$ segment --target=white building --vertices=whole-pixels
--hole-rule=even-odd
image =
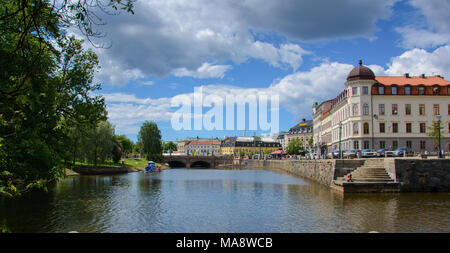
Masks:
[[[315,135],[319,136],[313,140],[316,146],[322,145],[327,147],[327,153],[334,149],[339,149],[339,142],[342,150],[354,149],[411,147],[415,152],[436,151],[438,147],[433,138],[428,136],[429,129],[437,119],[437,115],[441,115],[441,122],[442,150],[448,152],[450,148],[450,82],[439,76],[410,76],[406,74],[402,76],[375,76],[373,72],[360,61],[360,65],[354,68],[349,74],[345,83],[345,89],[335,98],[326,102],[331,106],[328,107],[315,104],[313,108]],[[329,137],[326,131],[330,131]]]
[[[185,145],[185,150],[187,155],[201,156],[205,156],[220,155],[220,148],[221,142],[218,140],[200,140],[198,141],[191,141]]]

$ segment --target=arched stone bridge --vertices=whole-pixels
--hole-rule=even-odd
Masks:
[[[219,165],[224,164],[229,165],[233,164],[233,156],[199,156],[177,155],[163,156],[163,162],[168,163],[171,168],[191,168],[195,167],[210,168],[214,168]]]

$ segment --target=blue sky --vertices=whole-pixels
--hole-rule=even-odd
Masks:
[[[203,87],[207,95],[223,96],[229,94],[247,95],[261,93],[275,94],[279,96],[279,130],[287,130],[303,118],[312,119],[312,103],[334,98],[343,89],[346,76],[360,59],[378,75],[401,75],[406,72],[415,75],[443,75],[447,80],[450,73],[450,1],[438,0],[381,0],[377,1],[331,0],[304,1],[284,0],[277,1],[261,0],[240,1],[236,0],[173,0],[161,1],[139,0],[135,5],[135,15],[123,13],[117,16],[103,16],[106,25],[100,27],[107,37],[99,39],[98,43],[111,43],[111,48],[94,48],[99,57],[101,69],[96,76],[96,81],[102,84],[101,94],[106,98],[109,120],[115,125],[117,134],[124,134],[136,142],[140,125],[146,120],[157,122],[165,141],[190,137],[221,138],[225,136],[242,135],[242,131],[204,131],[174,130],[170,120],[178,108],[171,106],[171,102],[193,93],[195,87]],[[248,130],[246,135],[264,134],[268,131]]]

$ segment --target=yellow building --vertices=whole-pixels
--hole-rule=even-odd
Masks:
[[[224,155],[232,155],[237,156],[240,154],[250,155],[259,154],[265,154],[270,153],[279,149],[281,149],[281,145],[279,142],[273,141],[260,140],[260,139],[252,137],[229,137],[222,141],[221,146],[221,153]]]

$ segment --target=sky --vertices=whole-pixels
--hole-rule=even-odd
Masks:
[[[101,69],[96,73],[95,82],[101,83],[103,89],[95,93],[105,96],[109,120],[115,126],[116,134],[124,134],[136,142],[140,127],[144,121],[153,121],[157,123],[164,141],[176,141],[187,137],[220,138],[245,134],[240,127],[222,131],[220,127],[197,130],[176,129],[172,121],[185,100],[194,101],[194,91],[200,89],[203,95],[218,98],[259,95],[278,96],[280,106],[269,110],[269,116],[278,126],[268,130],[261,127],[252,128],[247,121],[245,127],[247,136],[268,134],[275,131],[287,131],[304,118],[312,120],[312,104],[336,97],[345,87],[346,76],[359,60],[372,69],[376,75],[421,75],[442,75],[449,81],[450,71],[450,0],[314,0],[137,0],[134,9],[135,14],[105,15],[98,13],[105,25],[98,27],[105,36],[94,40],[94,44],[107,46],[95,47],[86,42],[98,55]],[[204,106],[202,112],[189,114],[190,119],[205,117],[211,108],[217,108],[214,102]],[[226,124],[227,119],[224,115],[221,123]],[[250,111],[248,107],[245,116],[250,117]],[[278,110],[278,114],[270,114],[273,110]],[[214,114],[216,121],[220,114]]]

